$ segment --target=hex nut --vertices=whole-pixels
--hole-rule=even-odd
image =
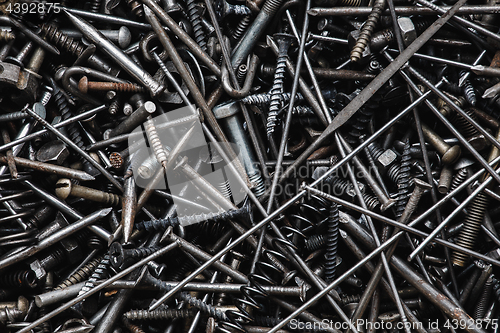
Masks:
[[[406,46],[410,45],[417,37],[417,34],[415,26],[410,18],[406,17],[402,17],[397,20],[399,28],[400,29],[404,44]]]
[[[36,155],[36,159],[41,162],[62,165],[68,156],[69,158],[70,153],[67,147],[63,142],[59,140],[55,140],[47,143],[42,146],[38,151]]]

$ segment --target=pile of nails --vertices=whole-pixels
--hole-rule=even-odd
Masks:
[[[101,0],[21,1],[0,3],[0,232],[0,332],[11,333],[131,333],[216,332],[233,333],[344,332],[361,333],[430,332],[498,332],[500,313],[500,17],[498,1],[358,0]]]

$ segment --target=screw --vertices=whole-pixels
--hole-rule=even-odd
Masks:
[[[215,9],[217,14],[219,18],[220,19],[224,18],[229,15],[237,15],[241,16],[250,15],[251,13],[250,9],[244,5],[237,5],[229,4],[227,1],[223,0],[217,0],[215,4]]]
[[[458,145],[452,146],[448,145],[437,133],[432,130],[426,125],[422,123],[422,130],[426,138],[436,149],[442,156],[443,163],[448,164],[452,164],[457,161],[461,154],[461,150]]]
[[[114,242],[111,246],[109,250],[109,254],[111,266],[117,269],[123,266],[123,264],[130,259],[141,259],[159,250],[160,248],[156,246],[144,248],[127,249],[123,249],[122,244]]]
[[[266,126],[267,130],[267,136],[270,137],[274,131],[276,124],[278,112],[280,108],[280,97],[284,89],[284,79],[286,63],[286,59],[289,47],[290,47],[294,38],[292,35],[284,34],[275,34],[274,37],[279,49],[277,60],[275,73],[270,95],[270,103]]]
[[[5,62],[11,63],[16,65],[20,67],[20,68],[24,68],[24,66],[23,62],[33,47],[33,42],[29,41],[31,42],[27,42],[17,55],[14,57],[10,56],[5,59]]]
[[[124,317],[130,320],[166,320],[176,318],[189,318],[193,317],[195,313],[191,310],[185,309],[181,310],[173,309],[166,309],[164,310],[156,310],[152,311],[144,310],[132,310],[124,313]]]
[[[119,92],[140,92],[144,91],[144,88],[132,83],[126,83],[104,82],[98,82],[88,81],[88,78],[85,76],[80,79],[78,86],[79,90],[83,93],[87,93],[89,90],[100,91],[108,91],[113,90]]]
[[[358,37],[355,45],[351,52],[350,58],[352,62],[357,62],[361,57],[364,51],[370,40],[373,31],[380,17],[385,5],[385,0],[376,0],[373,5],[372,11],[368,17],[366,21],[362,27]]]
[[[43,24],[41,28],[41,33],[43,37],[65,51],[80,59],[85,60],[91,67],[116,76],[119,72],[104,61],[99,57],[92,53],[92,49],[86,48],[79,42],[74,40],[66,35],[55,26],[50,24]]]
[[[56,194],[59,198],[63,200],[67,199],[69,195],[105,204],[115,206],[120,205],[121,201],[121,197],[115,194],[105,192],[86,187],[80,185],[72,184],[70,179],[64,178],[59,180],[56,184]]]
[[[193,30],[193,33],[195,40],[203,51],[207,52],[207,45],[206,36],[203,29],[201,21],[201,16],[199,12],[199,8],[194,0],[186,0],[187,12],[189,18],[191,22]]]

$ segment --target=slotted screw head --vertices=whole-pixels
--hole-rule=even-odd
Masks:
[[[69,179],[64,178],[57,181],[56,186],[55,192],[58,198],[64,200],[70,195],[72,186],[70,179]]]

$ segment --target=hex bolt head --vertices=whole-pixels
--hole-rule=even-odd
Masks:
[[[38,151],[36,155],[36,159],[41,162],[48,163],[53,163],[58,165],[62,165],[68,156],[69,158],[70,153],[66,145],[62,141],[56,140],[47,143],[42,146]]]

